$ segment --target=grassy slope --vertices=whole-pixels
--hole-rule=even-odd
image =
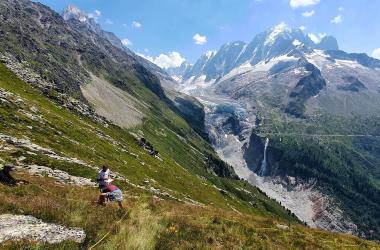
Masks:
[[[128,215],[123,219],[124,212],[118,211],[116,204],[109,204],[107,208],[95,206],[92,202],[98,193],[97,189],[89,188],[79,188],[66,185],[59,186],[49,179],[20,174],[16,177],[29,180],[32,184],[15,188],[1,187],[0,192],[0,197],[3,202],[0,208],[0,213],[14,213],[31,214],[45,220],[71,226],[83,227],[87,234],[86,242],[79,246],[71,242],[63,242],[55,245],[39,244],[24,241],[18,242],[7,242],[0,247],[2,249],[20,249],[26,247],[30,249],[67,249],[86,248],[92,246],[108,232],[112,232],[106,239],[98,244],[96,249],[241,249],[378,249],[378,245],[372,242],[365,241],[349,235],[335,234],[319,230],[309,229],[297,224],[291,224],[291,230],[280,230],[276,225],[281,222],[265,217],[243,214],[212,207],[202,208],[181,203],[156,199],[147,194],[141,193],[137,195],[135,190],[128,190],[124,192],[127,199],[125,203],[128,207]]]

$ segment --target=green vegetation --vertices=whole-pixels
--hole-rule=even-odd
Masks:
[[[12,242],[5,242],[0,248],[6,249],[86,249],[97,244],[95,249],[239,249],[379,249],[376,243],[367,241],[348,235],[336,234],[314,229],[309,229],[297,224],[291,223],[289,229],[285,228],[290,224],[272,218],[243,214],[212,207],[201,207],[155,198],[145,193],[139,193],[136,197],[137,190],[130,189],[124,192],[127,199],[124,204],[127,208],[128,214],[124,217],[124,212],[118,211],[116,204],[110,204],[106,207],[95,206],[92,202],[99,192],[94,188],[80,188],[67,185],[59,186],[49,179],[20,174],[16,177],[29,180],[31,184],[14,188],[1,186],[0,191],[1,204],[0,213],[29,214],[50,222],[59,223],[68,226],[74,226],[83,227],[87,234],[86,241],[80,245],[68,241],[53,245],[26,241]]]
[[[366,232],[366,237],[373,239],[380,239],[380,180],[379,169],[380,163],[379,152],[380,138],[372,135],[380,135],[380,117],[354,117],[348,118],[331,116],[324,114],[306,119],[290,119],[286,122],[273,112],[267,120],[268,125],[264,124],[257,132],[263,136],[268,136],[271,142],[269,148],[273,162],[278,162],[278,168],[272,170],[274,175],[281,175],[285,173],[289,175],[299,177],[305,180],[313,179],[318,181],[323,190],[337,198],[341,207],[353,222],[358,226],[360,231]],[[346,135],[359,135],[357,136],[344,136]]]

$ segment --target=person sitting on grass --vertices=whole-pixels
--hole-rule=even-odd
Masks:
[[[110,171],[107,165],[103,165],[102,170],[100,170],[98,174],[97,181],[99,185],[99,189],[101,190],[107,186],[112,180],[110,177]]]
[[[108,185],[100,191],[102,192],[99,197],[98,204],[103,205],[105,205],[107,199],[111,201],[117,201],[118,204],[120,208],[123,208],[122,203],[123,198],[121,190],[116,186],[111,184],[108,184]]]
[[[28,181],[24,180],[17,180],[9,173],[12,171],[14,171],[14,166],[10,164],[6,164],[0,172],[0,183],[10,186],[17,186],[25,184],[28,184]]]

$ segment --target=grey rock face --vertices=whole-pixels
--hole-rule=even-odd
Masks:
[[[319,44],[318,43],[315,47],[318,49],[325,50],[339,50],[338,42],[337,41],[335,37],[331,36],[327,36],[323,37]]]
[[[13,241],[22,240],[27,240],[40,242],[44,242],[52,244],[61,242],[67,240],[74,241],[78,243],[82,243],[85,239],[86,235],[83,229],[79,228],[69,228],[59,225],[50,223],[46,223],[32,216],[19,215],[7,214],[2,214],[0,217],[0,243],[9,240]]]
[[[338,86],[339,91],[340,90],[347,91],[358,92],[361,90],[362,90],[366,89],[365,85],[357,78],[352,76],[345,76],[341,78],[348,83],[345,84],[345,85]]]
[[[320,70],[311,64],[306,64],[305,68],[311,73],[300,79],[289,95],[290,99],[285,110],[284,111],[297,117],[301,117],[304,115],[305,107],[305,102],[311,97],[316,95],[326,86],[326,82],[321,75]]]

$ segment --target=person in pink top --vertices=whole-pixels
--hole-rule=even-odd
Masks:
[[[123,208],[122,203],[123,198],[121,190],[116,186],[111,184],[110,184],[103,188],[102,188],[101,192],[102,192],[99,197],[98,204],[103,205],[105,205],[106,199],[110,200],[111,201],[117,201],[118,204],[120,208]]]

